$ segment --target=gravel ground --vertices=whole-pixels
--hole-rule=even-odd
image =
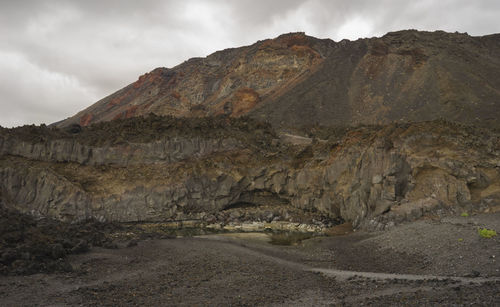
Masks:
[[[68,260],[73,268],[73,272],[0,277],[0,306],[67,305],[122,305],[260,305],[273,306],[372,305],[376,306],[399,305],[466,305],[475,304],[489,306],[500,305],[500,266],[498,262],[500,247],[498,236],[488,239],[478,237],[477,226],[500,230],[500,213],[463,217],[454,217],[441,220],[423,220],[399,226],[385,232],[371,233],[357,232],[342,236],[313,238],[295,246],[271,246],[266,234],[229,235],[143,240],[132,246],[115,249],[93,248],[89,253],[69,256]],[[399,275],[372,274],[368,272],[394,273]]]

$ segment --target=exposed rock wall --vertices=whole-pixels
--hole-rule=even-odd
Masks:
[[[214,152],[231,150],[242,146],[240,142],[232,138],[222,139],[216,139],[197,137],[190,138],[182,137],[165,138],[149,143],[135,143],[123,142],[126,144],[118,145],[92,146],[83,144],[74,139],[63,139],[51,140],[44,142],[34,142],[21,141],[15,138],[4,137],[0,136],[0,155],[13,155],[41,161],[64,162],[76,162],[81,164],[90,165],[112,164],[123,165],[166,162],[167,163],[180,161],[189,158],[199,158],[210,154]]]
[[[307,145],[312,153],[299,163],[285,159],[292,151],[285,152],[280,158],[257,159],[259,152],[239,147],[237,143],[195,138],[185,143],[153,143],[112,147],[117,159],[85,154],[80,157],[74,153],[84,152],[77,145],[54,141],[45,146],[20,144],[8,149],[3,145],[4,154],[0,164],[0,179],[2,183],[2,196],[6,203],[14,204],[23,211],[70,220],[93,218],[116,221],[154,221],[200,219],[210,219],[225,210],[241,204],[298,209],[352,222],[355,227],[381,228],[395,221],[413,219],[436,209],[450,210],[454,208],[479,209],[487,200],[500,200],[500,143],[497,135],[471,135],[461,128],[432,122],[405,126],[391,125],[372,130],[356,130],[348,133],[340,143],[315,143]],[[137,146],[132,155],[126,155],[130,146]],[[75,163],[53,163],[72,159]],[[241,162],[236,161],[240,155],[245,157]],[[233,156],[224,150],[233,149]],[[100,152],[91,147],[90,152]],[[162,156],[173,158],[157,159]]]
[[[15,207],[22,212],[28,213],[38,216],[49,216],[64,220],[72,221],[88,219],[92,216],[91,197],[83,190],[49,168],[35,167],[30,167],[23,165],[4,165],[0,169],[0,179],[2,183],[2,195],[5,203]]]

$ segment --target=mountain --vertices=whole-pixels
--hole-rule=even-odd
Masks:
[[[212,227],[238,227],[256,222],[262,227],[305,227],[313,231],[327,228],[343,220],[364,229],[379,229],[421,217],[458,212],[480,212],[497,209],[500,198],[500,136],[494,125],[498,125],[500,85],[500,35],[479,37],[441,32],[400,31],[380,38],[336,42],[309,37],[301,33],[287,34],[246,47],[221,51],[202,59],[193,59],[171,69],[157,68],[137,81],[55,126],[27,126],[11,129],[0,128],[0,203],[23,212],[71,222],[89,219],[122,222],[191,222]]]
[[[380,38],[335,42],[293,33],[245,47],[221,51],[202,59],[192,59],[172,69],[158,68],[71,118],[49,126],[28,125],[9,129],[0,127],[0,275],[41,273],[33,277],[0,278],[0,305],[50,305],[54,297],[58,304],[144,304],[155,293],[150,305],[186,303],[185,297],[198,297],[192,304],[302,305],[306,302],[389,305],[404,302],[498,305],[499,255],[500,206],[499,47],[500,35],[479,37],[441,32],[400,31]],[[272,247],[266,241],[272,244],[297,246]],[[217,296],[235,300],[212,300]]]
[[[461,122],[490,125],[496,124],[500,114],[500,34],[474,37],[462,33],[428,32],[406,30],[389,33],[379,38],[360,39],[356,41],[343,40],[339,42],[311,37],[301,33],[289,33],[248,46],[218,51],[204,58],[193,58],[173,68],[157,68],[143,75],[135,82],[101,100],[70,118],[56,124],[60,127],[75,123],[84,126],[98,122],[144,115],[151,113],[181,117],[200,117],[224,114],[234,117],[245,115],[269,122],[276,126],[383,124],[395,121],[420,121],[441,118]]]

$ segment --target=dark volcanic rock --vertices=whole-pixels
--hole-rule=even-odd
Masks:
[[[15,210],[9,209],[0,203],[0,275],[11,274],[31,274],[41,272],[67,271],[72,269],[65,259],[68,254],[85,252],[92,246],[103,246],[110,240],[105,236],[104,231],[117,227],[112,225],[107,225],[94,222],[89,222],[74,224],[69,224],[47,218],[38,220],[31,216],[22,214]]]
[[[459,206],[476,212],[493,206],[500,195],[499,184],[500,146],[498,134],[493,131],[441,121],[339,129],[345,133],[343,137],[335,133],[331,140],[316,139],[309,144],[292,145],[295,136],[280,141],[269,126],[256,124],[246,119],[228,119],[222,129],[217,123],[221,118],[206,118],[203,133],[198,132],[197,119],[181,119],[176,122],[184,126],[182,134],[175,127],[167,128],[155,138],[148,136],[148,128],[169,124],[172,118],[149,117],[117,121],[84,128],[78,137],[69,137],[56,129],[30,127],[33,135],[44,135],[45,139],[29,138],[19,129],[4,129],[0,135],[1,146],[0,173],[4,203],[27,213],[70,221],[92,219],[124,222],[190,220],[205,222],[241,222],[256,219],[262,221],[288,221],[312,223],[312,219],[343,220],[371,229],[381,229],[402,221],[414,220],[426,215],[456,211]],[[90,154],[85,162],[75,158],[74,148],[86,145]],[[114,134],[113,125],[124,127],[138,125],[136,129],[116,129],[129,136],[122,142],[115,142],[121,133]],[[157,148],[159,142],[172,142],[168,137],[174,132],[178,135],[175,146]],[[328,135],[329,128],[324,132],[317,126],[316,135]],[[52,131],[45,135],[36,129]],[[100,143],[99,139],[105,136],[107,143]],[[210,146],[211,139],[221,145]],[[91,146],[93,138],[100,145]],[[33,148],[47,148],[51,149],[37,151]],[[139,139],[143,129],[144,140]]]

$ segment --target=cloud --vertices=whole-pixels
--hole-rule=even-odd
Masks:
[[[103,1],[52,0],[38,1],[3,1],[0,13],[0,101],[1,106],[0,125],[7,126],[43,122],[50,123],[70,116],[101,98],[136,80],[138,76],[159,66],[172,67],[193,56],[205,56],[217,50],[249,44],[287,32],[304,31],[310,35],[337,40],[382,35],[389,31],[411,28],[468,32],[471,36],[500,32],[500,1],[491,0],[477,1],[450,0],[434,1],[416,1],[386,0],[375,1],[307,0],[252,0],[230,1],[218,0],[152,1],[113,0]]]
[[[48,70],[30,62],[29,60],[15,53],[0,52],[0,66],[2,69],[0,76],[0,93],[9,99],[2,98],[1,102],[2,106],[2,126],[16,126],[28,123],[50,123],[59,118],[64,118],[68,110],[77,110],[83,105],[98,98],[96,94],[93,90],[82,85],[75,77]]]

